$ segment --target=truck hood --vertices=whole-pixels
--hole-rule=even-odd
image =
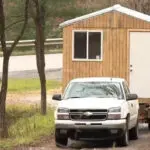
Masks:
[[[58,106],[60,109],[60,107],[64,108],[73,109],[108,109],[114,107],[118,107],[122,105],[122,103],[126,100],[122,100],[114,98],[99,98],[91,97],[93,98],[89,97],[91,98],[76,98],[64,100],[61,101]]]

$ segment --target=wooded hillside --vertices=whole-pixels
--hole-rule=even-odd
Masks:
[[[136,9],[143,12],[148,13],[149,8],[147,4],[148,0],[45,0],[47,1],[46,16],[46,26],[45,31],[47,39],[48,38],[53,38],[62,37],[62,33],[60,27],[59,29],[59,24],[64,21],[70,19],[98,10],[108,7],[117,3]],[[6,29],[7,31],[7,40],[13,40],[14,37],[18,32],[23,21],[22,17],[23,15],[23,10],[24,0],[5,0],[5,4],[6,18],[6,24],[8,25]],[[23,37],[23,39],[33,39],[35,36],[35,29],[34,24],[32,19],[29,19],[29,23],[25,33]],[[142,4],[137,7],[141,6],[141,8],[136,8],[136,3],[140,3]],[[13,33],[12,30],[11,30],[13,27]],[[142,9],[144,6],[144,10]]]

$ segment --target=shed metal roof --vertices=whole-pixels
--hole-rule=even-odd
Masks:
[[[60,27],[68,26],[69,25],[83,20],[88,19],[92,17],[93,17],[107,13],[112,11],[116,11],[130,16],[139,19],[149,22],[150,22],[150,16],[140,12],[124,7],[118,4],[116,5],[115,5],[111,7],[100,10],[89,14],[78,17],[64,22],[60,24]]]
[[[71,82],[123,82],[126,80],[122,78],[107,77],[87,77],[85,78],[77,78],[72,80]]]

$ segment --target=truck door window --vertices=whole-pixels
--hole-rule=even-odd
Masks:
[[[125,93],[126,99],[127,97],[127,96],[130,92],[126,84],[123,82],[123,86]]]
[[[130,92],[128,84],[126,82],[124,83],[128,92],[129,95],[130,93]]]

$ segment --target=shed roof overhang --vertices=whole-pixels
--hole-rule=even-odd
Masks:
[[[78,17],[64,22],[59,25],[60,27],[64,27],[80,21],[88,19],[92,17],[93,17],[104,14],[110,12],[115,11],[125,14],[129,16],[134,17],[138,19],[140,19],[144,21],[150,22],[150,16],[140,12],[124,7],[118,4],[116,5],[115,5],[111,7],[100,10],[89,14]]]

